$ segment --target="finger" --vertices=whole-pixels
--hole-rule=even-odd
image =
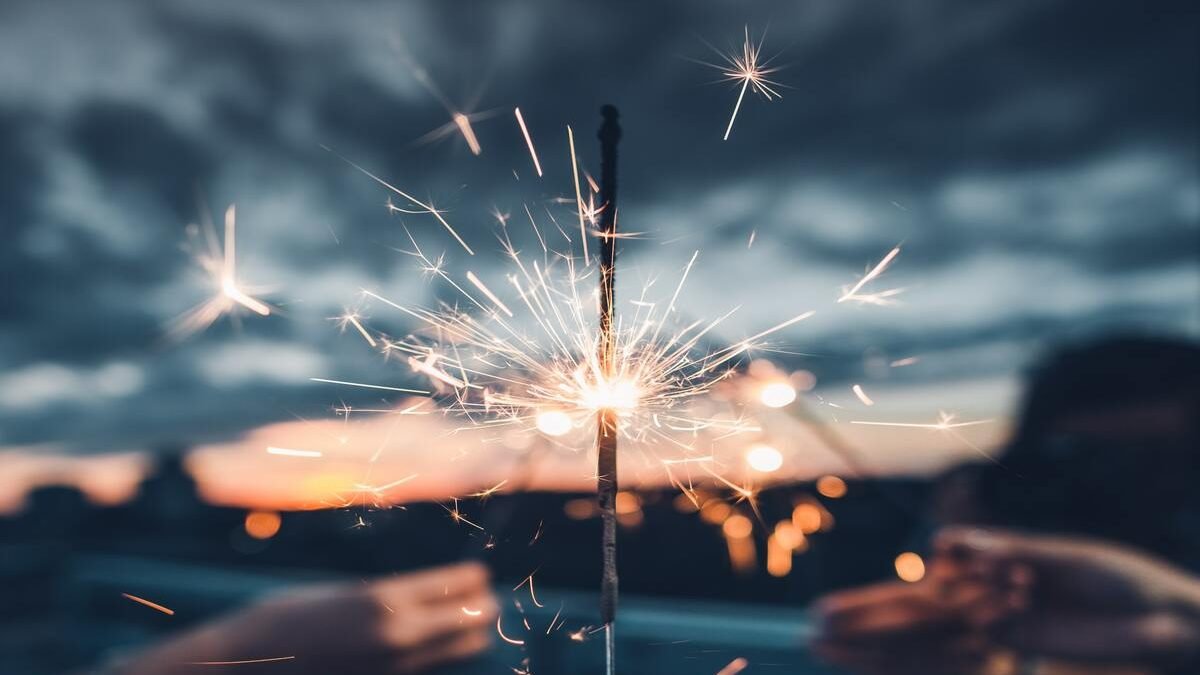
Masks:
[[[1155,613],[1132,616],[1099,616],[1092,612],[1082,613],[1039,612],[1022,616],[996,638],[1016,650],[1053,658],[1098,661],[1139,661],[1158,660],[1182,653],[1195,640],[1194,629],[1174,615],[1166,613]]]
[[[864,606],[870,606],[900,597],[923,594],[927,592],[917,584],[911,584],[893,581],[840,591],[828,594],[814,603],[814,610],[823,615],[834,615],[844,612],[851,611]]]
[[[1092,559],[1097,552],[1096,545],[1085,540],[1031,534],[995,529],[955,527],[943,529],[936,538],[935,548],[943,555],[978,565],[1022,563],[1033,568],[1071,566]]]
[[[424,649],[401,656],[395,663],[394,672],[407,674],[421,672],[440,665],[463,660],[479,654],[486,650],[492,644],[492,635],[490,631],[479,629],[450,636],[430,644]]]
[[[978,605],[996,602],[989,588],[975,584],[959,588],[952,596],[945,596],[930,588],[914,589],[906,593],[897,593],[889,597],[876,595],[877,602],[870,604],[857,604],[820,615],[822,635],[842,639],[880,640],[891,634],[912,636],[930,632],[941,633],[952,627],[961,627],[967,624],[968,613]]]
[[[469,596],[487,588],[489,583],[489,574],[487,568],[476,562],[469,562],[410,573],[376,582],[373,588],[383,602],[402,599],[411,602],[437,601],[443,598]]]

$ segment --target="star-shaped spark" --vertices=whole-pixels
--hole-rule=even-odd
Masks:
[[[217,243],[210,224],[206,228],[208,236],[208,251],[195,257],[216,288],[214,295],[179,318],[172,328],[172,333],[181,337],[203,330],[217,321],[222,316],[233,312],[240,306],[262,316],[271,315],[271,307],[252,295],[258,290],[247,288],[239,283],[236,271],[236,210],[234,205],[230,205],[224,215],[224,238],[221,244]]]
[[[770,66],[771,58],[761,62],[761,51],[766,35],[765,31],[757,43],[751,39],[748,26],[746,26],[743,43],[740,52],[734,50],[726,52],[713,48],[725,63],[719,64],[704,63],[722,73],[723,80],[741,84],[734,108],[723,137],[723,141],[728,139],[744,98],[748,90],[761,96],[768,101],[781,98],[781,94],[776,88],[784,85],[767,77],[773,73],[777,72],[780,68]]]

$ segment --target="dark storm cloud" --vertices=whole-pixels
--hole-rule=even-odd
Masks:
[[[892,277],[910,298],[902,308],[852,308],[787,336],[804,355],[785,356],[832,383],[869,376],[869,354],[928,355],[921,367],[886,374],[913,383],[1010,374],[1047,340],[1123,327],[1196,332],[1198,182],[1196,12],[1184,3],[1056,2],[811,2],[748,6],[692,3],[472,2],[458,3],[111,2],[9,3],[0,12],[0,211],[7,246],[0,248],[0,443],[63,441],[82,448],[217,436],[330,403],[337,394],[305,383],[313,375],[380,379],[379,362],[327,320],[367,285],[413,302],[439,297],[414,271],[401,225],[459,265],[464,258],[427,217],[385,213],[386,192],[320,147],[325,144],[438,205],[477,248],[492,240],[491,206],[513,213],[566,193],[564,123],[575,127],[586,164],[595,166],[593,130],[599,103],[616,102],[623,112],[622,218],[651,235],[626,245],[623,256],[640,274],[671,273],[698,247],[711,267],[682,300],[685,313],[745,304],[727,339],[828,299],[897,241],[906,247]],[[179,345],[165,341],[163,326],[207,293],[182,249],[184,225],[232,201],[239,204],[239,252],[253,281],[272,283],[283,315],[218,326]],[[747,99],[729,142],[720,140],[736,91],[692,59],[715,60],[703,41],[732,46],[748,21],[756,31],[770,24],[765,51],[781,50],[783,101]],[[413,78],[408,58],[426,68],[452,104],[493,114],[476,122],[485,153],[472,158],[457,137],[424,145],[413,141],[448,121],[446,110]],[[549,172],[535,184],[510,110],[522,105]],[[371,307],[378,326],[402,333],[405,322]],[[486,253],[471,261],[480,270],[497,263]],[[389,365],[385,377],[403,382],[404,370]]]

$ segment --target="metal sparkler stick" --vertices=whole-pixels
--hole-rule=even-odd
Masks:
[[[615,288],[616,220],[617,186],[616,175],[617,145],[621,136],[617,108],[606,104],[601,110],[604,121],[598,133],[602,148],[600,201],[602,206],[600,214],[600,274],[598,359],[604,378],[611,384],[616,372],[616,342],[612,325]],[[598,411],[597,449],[597,485],[598,503],[602,521],[602,569],[600,610],[601,620],[605,627],[606,649],[606,673],[615,674],[615,651],[614,628],[618,590],[618,579],[616,561],[617,526],[615,505],[618,488],[617,465],[617,412],[608,406]]]

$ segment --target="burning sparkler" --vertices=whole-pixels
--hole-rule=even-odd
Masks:
[[[721,58],[724,63],[719,64],[703,63],[720,71],[723,80],[740,84],[739,93],[722,140],[728,140],[744,98],[748,90],[761,96],[768,101],[781,98],[781,93],[775,88],[783,85],[767,77],[780,69],[770,66],[771,59],[760,62],[762,45],[765,41],[766,30],[757,42],[751,39],[748,26],[745,26],[744,39],[740,52],[736,51],[724,52],[710,46]]]
[[[724,436],[759,429],[739,413],[716,415],[692,408],[713,386],[734,374],[736,363],[768,337],[813,315],[807,311],[731,345],[705,350],[703,341],[734,312],[677,328],[676,304],[699,253],[692,255],[666,303],[655,300],[650,283],[628,304],[634,311],[621,314],[615,300],[617,226],[615,148],[620,135],[615,108],[606,107],[600,136],[603,147],[601,181],[593,190],[600,202],[583,202],[583,172],[575,151],[573,131],[567,130],[581,239],[577,242],[555,223],[558,235],[583,255],[555,250],[528,208],[524,209],[539,245],[533,254],[521,253],[512,241],[507,219],[500,219],[500,239],[512,267],[503,287],[476,269],[453,275],[440,258],[427,255],[410,233],[411,254],[427,274],[451,287],[470,311],[451,304],[434,309],[403,305],[367,289],[364,296],[387,305],[418,321],[420,330],[398,339],[372,331],[355,311],[341,319],[386,355],[402,357],[472,429],[512,426],[564,442],[575,432],[587,433],[595,423],[598,504],[603,520],[603,568],[600,615],[606,634],[609,673],[615,668],[612,651],[618,580],[615,560],[618,440],[623,439],[640,447],[668,448],[672,456],[656,457],[672,482],[688,491],[693,468],[736,491],[740,499],[752,499],[754,492],[719,475],[721,464],[708,449],[697,449],[695,440],[708,430]],[[394,388],[339,380],[319,379],[326,383],[384,389]],[[591,236],[599,236],[599,250],[593,256],[586,243]],[[687,472],[687,486],[671,472]],[[461,513],[448,507],[452,518],[462,523]]]
[[[602,162],[600,198],[603,209],[600,215],[601,227],[598,363],[603,377],[611,382],[617,369],[615,361],[617,357],[613,324],[615,295],[617,223],[616,218],[616,200],[617,188],[616,173],[617,145],[622,135],[615,106],[607,105],[602,110],[604,121],[599,133],[602,149]],[[616,533],[617,517],[615,504],[618,491],[617,456],[618,443],[616,410],[611,405],[600,409],[597,418],[597,493],[603,526],[602,544],[601,620],[605,628],[607,673],[615,674],[615,647],[614,626],[618,588],[616,561]]]

